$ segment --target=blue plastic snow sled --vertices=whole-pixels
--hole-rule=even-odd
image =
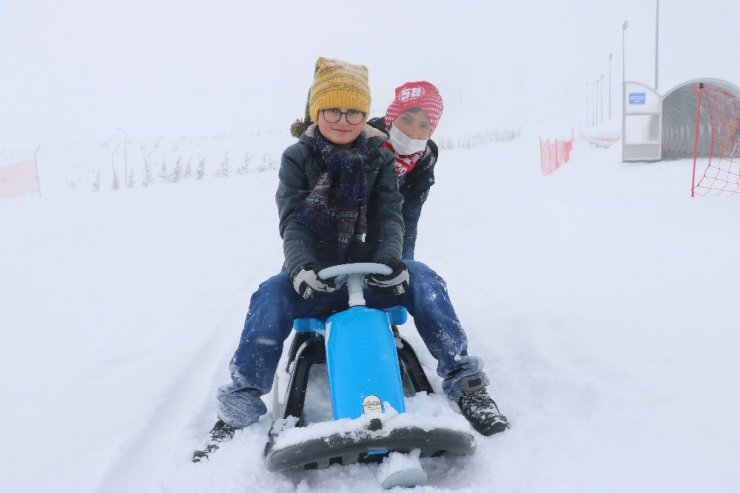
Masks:
[[[419,449],[421,457],[473,453],[476,439],[468,432],[431,426],[419,427],[414,425],[384,429],[384,416],[405,412],[405,398],[419,392],[434,392],[413,349],[399,334],[395,326],[406,322],[407,314],[403,307],[381,310],[366,307],[363,292],[366,274],[390,274],[390,268],[381,264],[360,263],[339,265],[322,270],[318,276],[323,279],[337,278],[337,285],[346,282],[349,296],[348,308],[323,319],[311,318],[297,319],[294,323],[295,332],[288,359],[288,371],[290,378],[282,406],[275,400],[278,411],[265,452],[267,468],[273,471],[322,468],[330,465],[381,461],[392,452],[408,453]],[[283,424],[292,418],[300,426],[306,425],[303,414],[310,369],[315,364],[325,364],[331,399],[333,420],[358,418],[358,429],[311,438],[296,444],[281,446],[277,441]]]

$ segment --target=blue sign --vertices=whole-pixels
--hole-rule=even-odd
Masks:
[[[629,93],[629,104],[632,105],[644,105],[646,102],[646,93],[644,92],[638,92],[632,93],[633,92]]]

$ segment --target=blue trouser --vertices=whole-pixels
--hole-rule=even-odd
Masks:
[[[269,392],[282,351],[284,341],[290,335],[294,318],[322,316],[345,309],[347,305],[346,287],[329,294],[317,294],[313,300],[304,300],[294,290],[287,271],[282,272],[262,283],[252,297],[239,343],[230,365],[232,383],[219,390],[220,418],[234,426],[245,426],[255,421],[264,412],[264,405],[254,399]],[[443,390],[452,400],[457,400],[462,392],[460,380],[471,375],[483,376],[481,359],[467,355],[467,339],[450,300],[444,280],[435,272],[421,262],[406,260],[410,277],[409,288],[402,296],[365,289],[366,305],[372,308],[386,308],[403,305],[414,318],[415,326],[430,352],[437,360],[437,374],[443,378]],[[252,415],[241,415],[245,412]]]

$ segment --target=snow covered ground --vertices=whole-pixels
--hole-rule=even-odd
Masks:
[[[513,427],[504,434],[478,440],[477,453],[468,457],[425,461],[430,483],[419,492],[732,492],[740,482],[740,425],[736,416],[740,403],[735,381],[740,372],[738,321],[740,232],[737,228],[740,202],[737,198],[689,198],[690,161],[621,164],[618,145],[602,150],[577,141],[570,162],[549,177],[540,175],[538,133],[527,127],[517,141],[443,150],[433,191],[422,216],[417,255],[444,276],[470,340],[470,352],[485,358],[494,394]],[[207,463],[193,465],[189,460],[215,420],[215,389],[228,380],[227,363],[235,348],[251,293],[261,281],[279,269],[282,256],[273,196],[278,172],[267,168],[232,176],[112,191],[107,183],[98,193],[86,191],[92,177],[73,190],[61,178],[41,196],[0,201],[0,465],[0,490],[11,492],[363,492],[382,491],[373,478],[373,466],[358,465],[285,475],[266,472],[262,455],[269,419],[240,432]],[[434,364],[409,323],[401,332],[414,342],[428,368]],[[277,155],[290,137],[280,137],[266,147]],[[229,147],[238,161],[245,150]]]

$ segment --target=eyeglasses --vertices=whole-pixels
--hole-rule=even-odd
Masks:
[[[365,117],[365,113],[357,110],[350,110],[346,112],[343,112],[336,108],[332,108],[328,109],[320,110],[321,113],[326,122],[332,124],[339,122],[343,114],[346,120],[349,124],[356,125],[362,123]]]

